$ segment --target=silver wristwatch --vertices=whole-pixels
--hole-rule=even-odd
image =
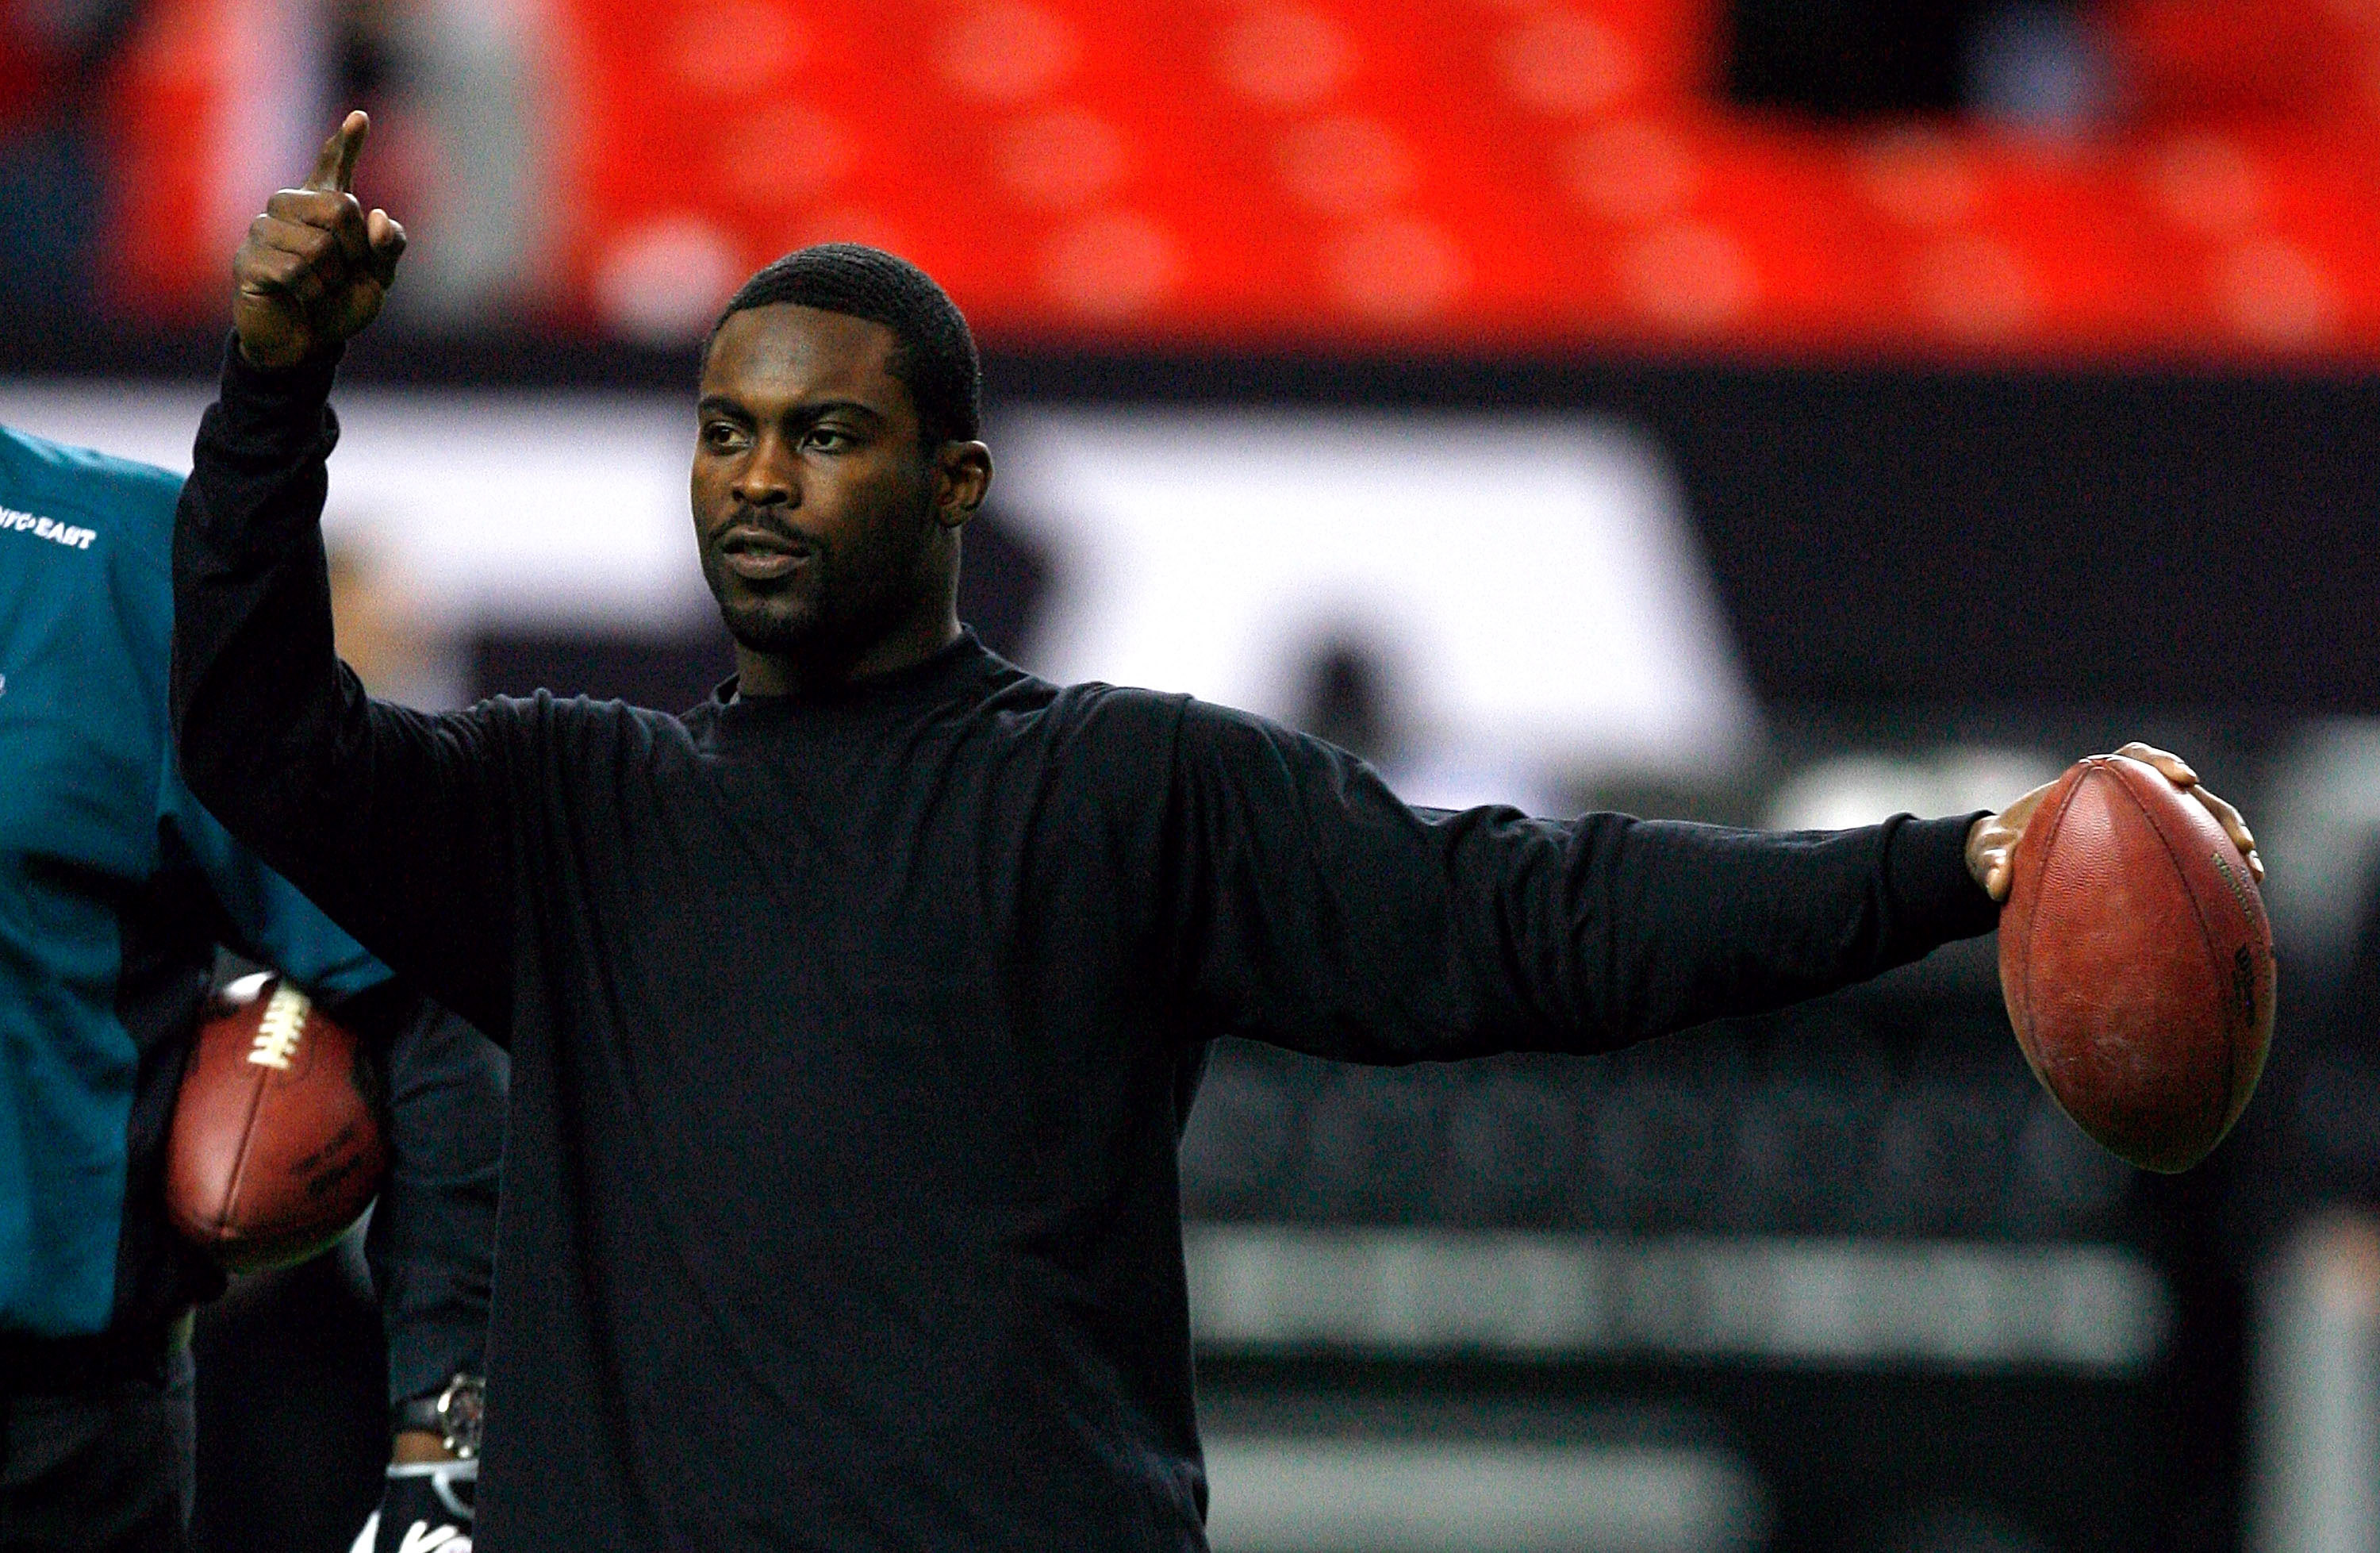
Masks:
[[[438,1393],[410,1399],[395,1407],[392,1422],[392,1432],[418,1431],[438,1435],[446,1449],[459,1461],[476,1459],[482,1445],[484,1407],[484,1377],[460,1372]]]

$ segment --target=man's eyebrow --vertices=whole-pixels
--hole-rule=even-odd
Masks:
[[[863,402],[852,400],[829,400],[814,404],[800,406],[789,412],[788,419],[813,422],[835,413],[854,414],[869,422],[880,423],[886,419],[882,412]]]
[[[834,399],[794,406],[785,412],[784,419],[795,423],[813,424],[832,414],[852,415],[880,426],[888,420],[883,412],[861,401],[844,399]],[[720,414],[748,422],[756,419],[752,411],[737,400],[723,395],[712,394],[700,397],[696,408],[698,415]]]

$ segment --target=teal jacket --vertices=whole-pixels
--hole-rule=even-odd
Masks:
[[[160,1196],[163,1143],[173,1094],[220,942],[282,971],[334,1002],[378,986],[390,973],[226,834],[193,800],[176,771],[166,706],[172,618],[170,549],[179,476],[0,429],[0,1331],[63,1337],[165,1317],[220,1289],[220,1276],[165,1227]]]

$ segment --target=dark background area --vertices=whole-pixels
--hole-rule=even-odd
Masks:
[[[1965,92],[1965,55],[1970,32],[1985,6],[1974,0],[1734,0],[1728,9],[1725,96],[1744,106],[1841,119],[1948,114],[1962,106]]]

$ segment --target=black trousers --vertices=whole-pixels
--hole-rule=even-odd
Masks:
[[[151,1363],[71,1384],[0,1376],[0,1553],[186,1553],[194,1489],[195,1437],[192,1362],[187,1340],[175,1340]]]

